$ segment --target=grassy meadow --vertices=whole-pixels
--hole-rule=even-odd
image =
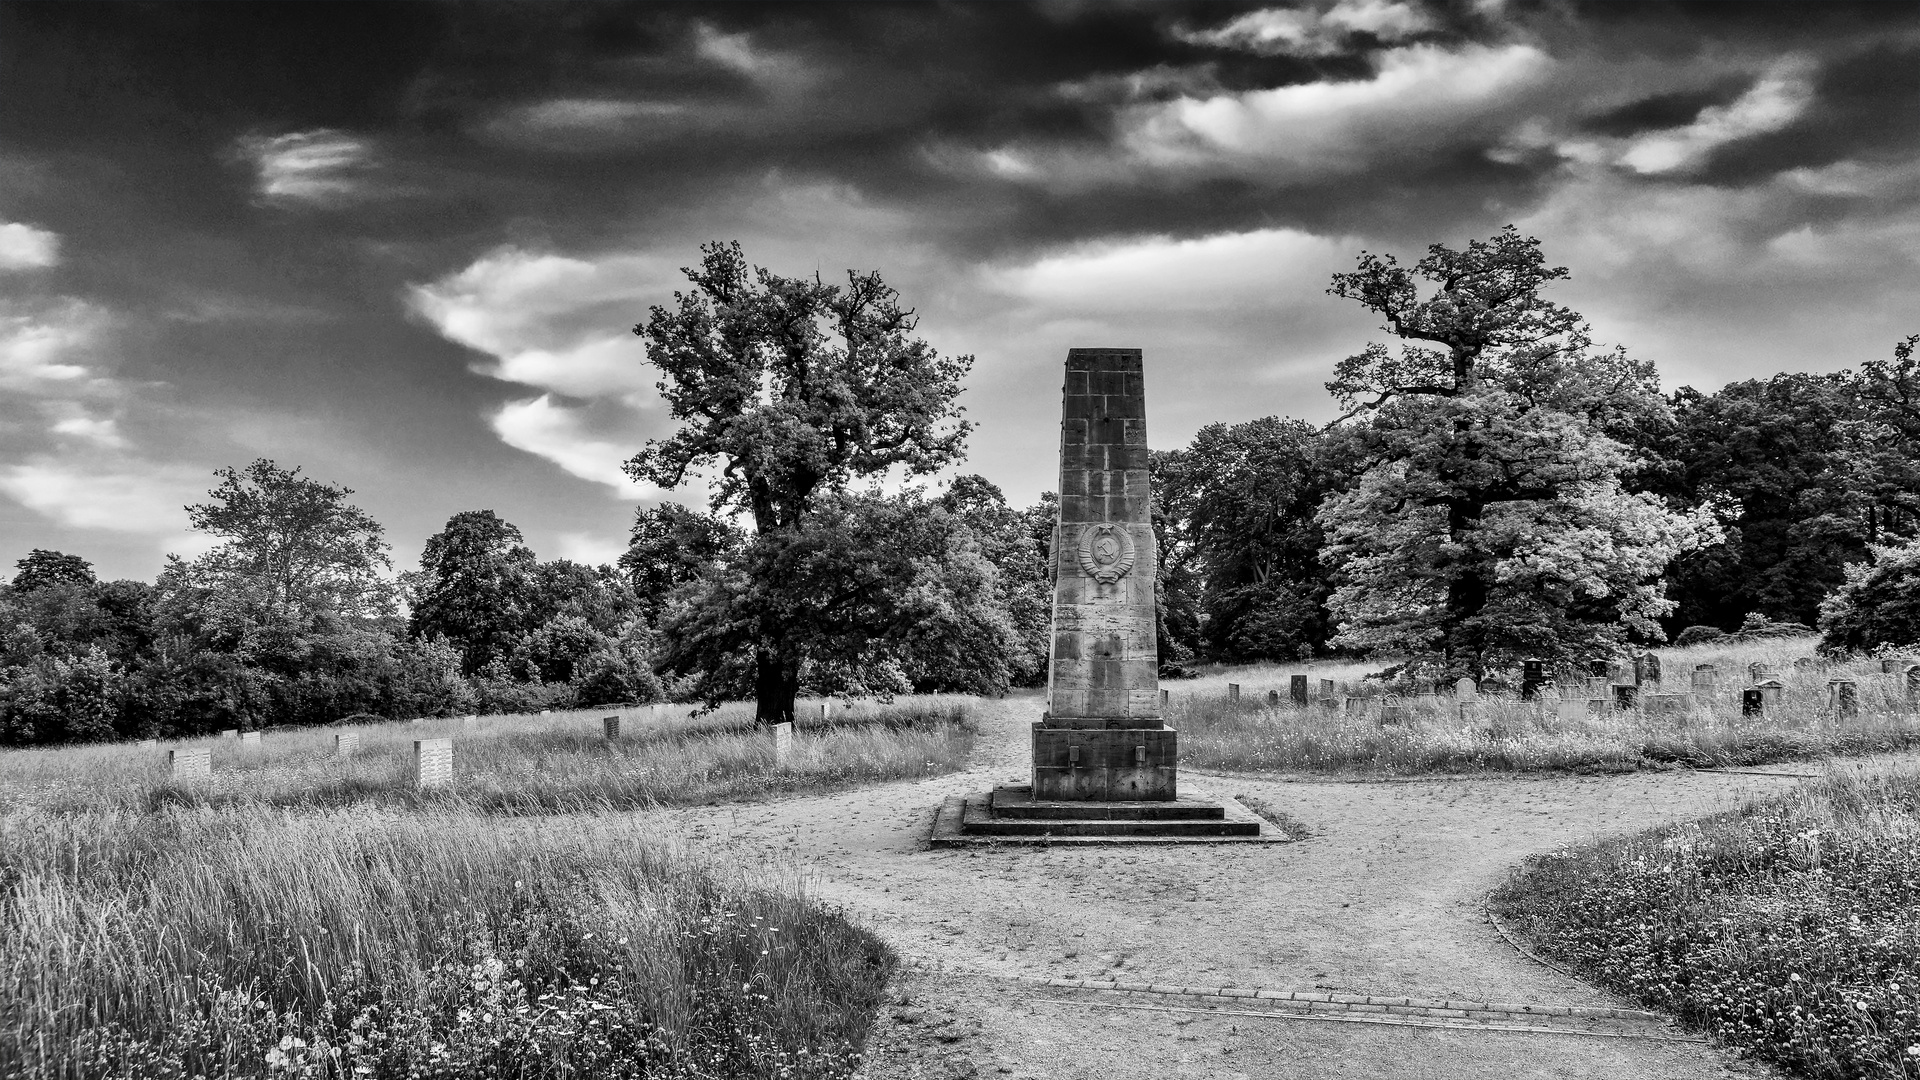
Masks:
[[[851,1073],[896,957],[874,936],[807,898],[797,878],[696,859],[630,828],[581,827],[601,812],[767,797],[928,775],[962,768],[975,738],[970,698],[930,697],[807,711],[784,764],[745,704],[694,717],[682,706],[266,731],[257,750],[230,738],[0,752],[0,1078],[686,1077],[840,1078]],[[412,783],[412,740],[452,737],[455,783],[423,792]],[[179,783],[167,776],[168,749],[211,746],[213,776]],[[358,733],[356,753],[336,755],[335,734]],[[619,714],[621,738],[605,740],[600,718]]]
[[[1679,1017],[1752,1055],[1820,1080],[1920,1077],[1920,774],[1866,779],[1843,771],[1794,791],[1713,817],[1532,857],[1491,901],[1539,951],[1597,982]]]
[[[1365,679],[1380,665],[1342,664],[1264,665],[1223,669],[1194,680],[1169,682],[1168,722],[1180,731],[1182,762],[1195,767],[1231,771],[1355,774],[1388,776],[1499,770],[1628,770],[1652,767],[1730,767],[1899,750],[1920,746],[1920,717],[1907,706],[1899,674],[1882,674],[1880,662],[1863,660],[1796,670],[1794,660],[1813,655],[1814,639],[1802,638],[1658,650],[1667,692],[1687,694],[1695,665],[1716,665],[1720,687],[1672,713],[1596,709],[1562,720],[1555,691],[1548,690],[1540,703],[1521,702],[1516,694],[1486,694],[1463,716],[1449,697],[1404,699],[1409,711],[1405,723],[1382,725],[1379,707],[1384,690],[1380,681]],[[1768,665],[1784,685],[1781,706],[1765,717],[1743,717],[1738,696],[1753,662]],[[1289,701],[1289,675],[1308,673],[1317,698],[1321,678],[1336,681],[1336,695],[1367,698],[1359,710],[1292,707]],[[1827,680],[1842,675],[1858,680],[1859,710],[1854,718],[1829,715]],[[1239,701],[1228,700],[1228,683],[1241,685]],[[1270,690],[1281,695],[1278,708],[1267,705]],[[1585,700],[1584,685],[1572,693]]]
[[[156,749],[121,743],[0,752],[0,814],[25,806],[49,811],[150,810],[163,806],[339,807],[360,804],[469,810],[492,813],[559,813],[708,803],[837,788],[955,771],[965,763],[975,734],[965,697],[900,698],[891,704],[833,705],[830,721],[821,722],[816,704],[796,726],[793,750],[784,766],[775,763],[771,734],[753,727],[751,706],[737,703],[695,718],[687,705],[582,711],[480,717],[470,725],[455,717],[417,722],[266,730],[259,749],[245,748],[236,738],[163,741]],[[449,788],[416,790],[412,777],[412,740],[452,737],[455,781]],[[167,773],[168,749],[210,746],[213,771],[210,779],[174,782]],[[347,731],[359,733],[359,748],[349,757],[335,754],[334,736]],[[604,740],[601,717],[621,715],[621,739]]]
[[[558,822],[512,828],[463,812],[170,807],[155,812],[17,813],[0,820],[0,925],[0,1075],[49,1078],[298,1077],[830,1077],[851,1071],[895,957],[875,937],[806,899],[797,882],[724,870],[637,840],[588,839]]]

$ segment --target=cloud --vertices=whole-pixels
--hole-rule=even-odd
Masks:
[[[1620,164],[1645,176],[1693,171],[1702,165],[1714,150],[1735,141],[1780,130],[1796,120],[1813,100],[1810,63],[1792,56],[1780,62],[1737,99],[1723,106],[1705,107],[1690,124],[1647,134],[1634,138],[1618,158]]]
[[[86,364],[75,362],[93,349],[106,321],[104,312],[92,305],[69,297],[45,301],[0,301],[0,388],[17,393],[75,393],[85,387],[91,373]]]
[[[561,405],[550,394],[506,404],[492,417],[492,428],[506,444],[551,461],[576,477],[607,485],[624,494],[652,494],[650,486],[638,485],[624,474],[620,465],[638,449],[638,439],[622,442],[594,433],[586,411]]]
[[[1308,57],[1332,56],[1347,50],[1354,34],[1364,32],[1384,43],[1396,43],[1436,28],[1428,15],[1410,5],[1389,0],[1342,0],[1326,11],[1292,8],[1267,8],[1246,13],[1217,28],[1206,30],[1176,29],[1175,36],[1182,41],[1269,56],[1289,55]]]
[[[117,419],[112,417],[103,418],[86,415],[70,415],[55,422],[50,429],[53,433],[81,440],[104,448],[123,449],[129,445],[118,429]]]
[[[184,533],[189,528],[185,505],[203,497],[211,484],[209,471],[184,466],[151,464],[121,459],[87,460],[38,454],[24,463],[0,468],[0,492],[39,514],[70,527],[169,537]]]
[[[460,272],[409,290],[409,306],[448,339],[487,355],[492,361],[474,365],[474,370],[489,377],[574,397],[624,396],[637,403],[649,397],[656,378],[644,365],[644,350],[629,329],[645,312],[646,301],[667,292],[678,272],[663,259],[639,255],[615,255],[586,259],[505,248],[481,258]]]
[[[239,152],[255,166],[258,194],[264,202],[280,205],[310,204],[324,206],[355,200],[367,194],[366,173],[372,161],[371,147],[365,141],[329,128],[271,136],[249,135],[239,139]]]
[[[57,234],[22,223],[0,223],[0,271],[26,270],[52,267],[59,263],[59,238]]]
[[[1088,243],[1041,257],[1025,265],[988,270],[988,287],[1059,311],[1121,313],[1146,310],[1209,311],[1241,309],[1292,292],[1321,290],[1331,268],[1349,258],[1358,243],[1350,239],[1324,237],[1293,229],[1267,229],[1184,240],[1160,236]]]
[[[559,557],[588,565],[614,565],[628,547],[624,540],[609,538],[585,532],[563,532],[556,535]]]

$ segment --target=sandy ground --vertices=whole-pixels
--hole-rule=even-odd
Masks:
[[[1027,974],[1538,1004],[1631,1005],[1517,955],[1486,920],[1482,899],[1525,854],[1592,837],[1702,815],[1798,781],[1787,778],[1680,771],[1600,777],[1492,777],[1395,783],[1306,782],[1182,774],[1183,793],[1256,795],[1311,827],[1313,838],[1284,845],[1028,848],[932,851],[925,846],[933,812],[943,798],[1025,778],[1028,727],[1041,708],[1033,696],[985,703],[985,728],[972,768],[963,774],[776,803],[670,811],[654,821],[715,855],[801,865],[815,894],[869,924],[911,960],[869,1049],[870,1080],[964,1077],[1098,1078],[1575,1077],[1664,1080],[1767,1074],[1707,1045],[1571,1035],[1439,1030],[1225,1016],[1099,1007],[1100,1001],[1194,1008],[1193,1000],[1117,997],[1023,985],[996,976]]]

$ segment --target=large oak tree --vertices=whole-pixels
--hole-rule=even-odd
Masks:
[[[757,551],[739,562],[755,600],[749,627],[741,622],[738,606],[728,605],[725,623],[750,653],[759,722],[791,721],[810,642],[823,640],[811,632],[812,607],[805,578],[782,578],[790,552],[802,549],[821,496],[843,491],[854,481],[900,470],[911,476],[929,473],[960,459],[969,428],[955,401],[973,358],[944,357],[915,335],[916,317],[876,272],[849,272],[844,286],[749,267],[738,243],[705,244],[701,265],[683,270],[694,288],[676,293],[673,307],[656,306],[634,332],[645,340],[648,361],[663,373],[658,388],[679,428],[664,440],[652,440],[625,464],[630,476],[672,490],[711,469],[711,507],[743,512],[752,523]]]

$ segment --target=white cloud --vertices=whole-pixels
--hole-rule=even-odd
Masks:
[[[622,442],[593,433],[584,410],[566,407],[556,402],[550,394],[506,404],[492,418],[492,428],[506,444],[551,461],[577,477],[612,487],[625,494],[651,494],[651,488],[631,481],[620,468],[639,446],[638,440]]]
[[[1332,270],[1350,259],[1357,240],[1323,237],[1293,229],[1269,229],[1188,239],[1157,236],[1087,244],[1045,256],[1025,265],[990,270],[987,277],[989,287],[1059,311],[1125,313],[1145,310],[1196,311],[1239,309],[1303,291],[1316,296]]]
[[[1372,79],[1318,82],[1137,107],[1127,119],[1126,144],[1145,160],[1165,166],[1229,161],[1330,173],[1360,166],[1382,147],[1400,153],[1460,137],[1461,127],[1499,104],[1513,101],[1552,64],[1544,53],[1528,45],[1471,46],[1455,51],[1419,44],[1384,52]]]
[[[57,234],[22,223],[0,223],[0,271],[39,269],[57,265],[59,261],[59,238]]]
[[[0,303],[0,389],[16,392],[69,393],[86,384],[91,371],[85,364],[77,362],[93,348],[105,325],[105,315],[97,307],[69,298],[41,302]]]
[[[628,547],[624,541],[583,532],[569,532],[556,535],[559,557],[590,565],[615,564]]]
[[[166,537],[182,534],[189,528],[184,506],[202,498],[212,483],[209,471],[174,465],[156,465],[124,460],[95,461],[39,455],[22,464],[0,468],[0,492],[38,513],[67,526]]]
[[[248,135],[239,141],[240,153],[255,164],[258,192],[265,202],[280,204],[333,204],[361,197],[366,193],[365,171],[371,162],[371,148],[365,141],[329,128],[271,136]]]
[[[1712,151],[1733,141],[1780,130],[1798,118],[1812,101],[1811,66],[1801,57],[1783,60],[1738,99],[1726,105],[1704,108],[1689,125],[1636,136],[1619,158],[1621,164],[1640,174],[1653,175],[1690,171],[1700,166]]]
[[[1312,57],[1332,55],[1344,50],[1350,36],[1363,31],[1389,45],[1435,28],[1426,13],[1394,0],[1341,0],[1326,11],[1298,8],[1267,8],[1246,13],[1217,28],[1206,30],[1176,30],[1175,36],[1187,42],[1243,51],[1263,56],[1290,55]]]
[[[677,121],[688,114],[687,105],[678,102],[608,98],[559,98],[509,108],[488,122],[484,130],[493,136],[511,141],[531,141],[551,146],[556,140],[588,138],[597,146],[605,138],[629,138],[668,122]]]
[[[111,417],[101,418],[84,415],[71,415],[57,421],[51,427],[52,432],[81,440],[103,447],[118,449],[125,448],[128,444],[118,429],[117,419]]]
[[[477,371],[497,379],[575,397],[622,395],[636,402],[646,397],[657,377],[644,365],[644,349],[629,329],[645,314],[646,304],[668,290],[677,272],[663,260],[647,256],[621,255],[584,259],[505,248],[484,257],[460,272],[410,290],[409,305],[445,337],[491,357],[493,362],[476,366]]]

